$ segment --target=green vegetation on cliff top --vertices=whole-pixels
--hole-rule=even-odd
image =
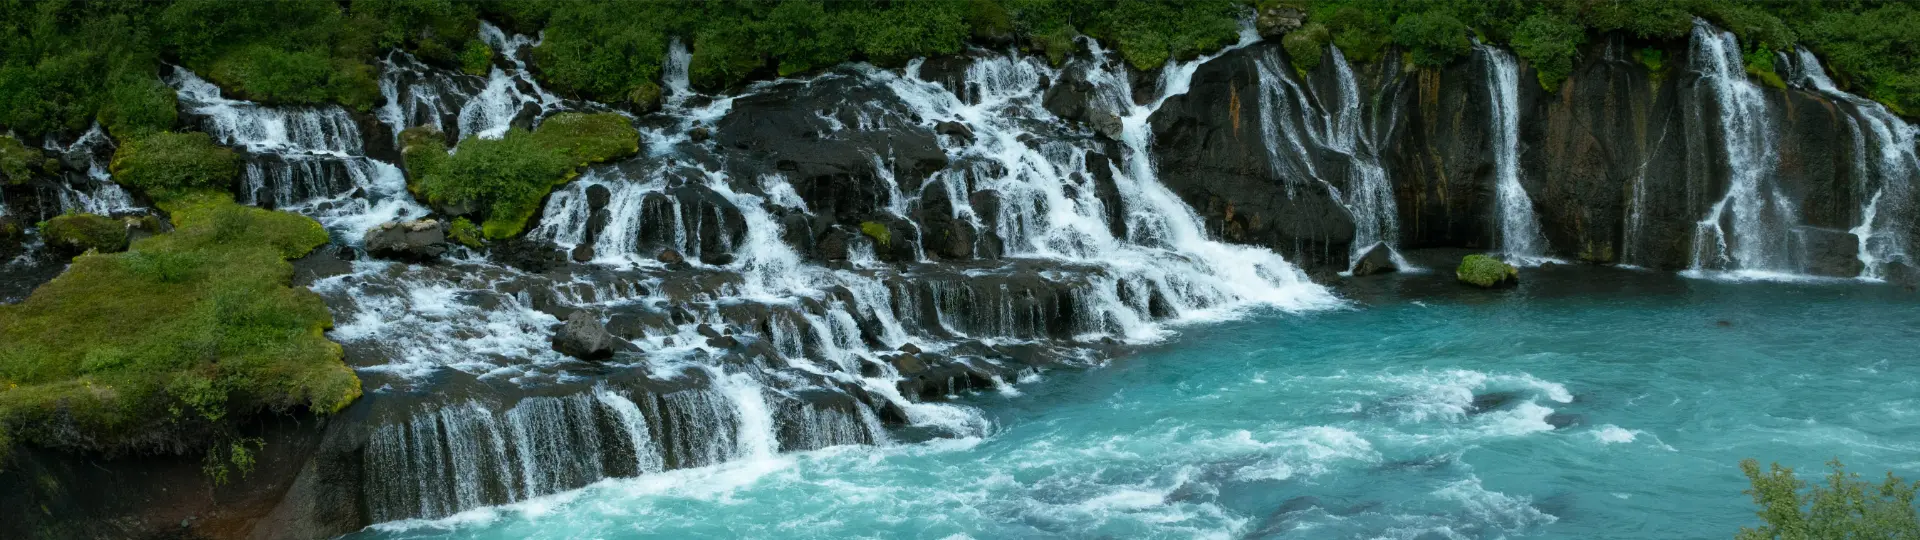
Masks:
[[[222,478],[229,462],[245,467],[247,447],[234,431],[240,420],[257,411],[304,409],[318,413],[335,412],[360,396],[359,380],[343,362],[342,349],[322,336],[333,320],[318,295],[289,285],[293,270],[287,259],[299,257],[328,240],[319,224],[303,216],[236,205],[222,194],[185,196],[163,204],[172,215],[174,231],[136,241],[127,253],[77,256],[69,269],[18,304],[0,306],[0,437],[51,448],[103,453],[208,451],[210,473]]]
[[[1096,38],[1137,69],[1154,69],[1173,59],[1191,58],[1235,42],[1239,20],[1256,11],[1292,9],[1307,25],[1282,40],[1298,69],[1313,69],[1325,44],[1337,44],[1354,61],[1376,61],[1392,47],[1417,65],[1436,66],[1468,54],[1472,39],[1511,47],[1551,89],[1569,76],[1584,44],[1609,31],[1655,41],[1683,38],[1698,16],[1737,33],[1748,53],[1808,47],[1827,61],[1840,85],[1906,112],[1920,105],[1920,8],[1908,1],[1572,0],[947,0],[848,2],[809,0],[717,0],[702,2],[581,0],[288,0],[269,2],[186,0],[139,2],[0,0],[0,127],[28,136],[55,131],[74,133],[99,120],[117,138],[171,129],[177,121],[175,96],[159,77],[165,63],[180,63],[243,98],[285,104],[339,103],[364,112],[380,101],[374,66],[385,51],[398,47],[432,63],[477,74],[486,72],[494,54],[478,37],[482,17],[514,32],[544,35],[530,55],[544,83],[561,93],[608,103],[647,106],[657,99],[668,45],[677,38],[693,52],[689,72],[694,84],[711,90],[758,78],[806,73],[855,59],[896,66],[912,58],[958,53],[969,44],[1025,50],[1060,62],[1076,47],[1079,34]],[[1765,79],[1766,66],[1748,62]]]
[[[456,152],[448,156],[440,133],[415,127],[402,134],[403,153],[412,191],[448,215],[479,217],[483,235],[490,240],[517,236],[551,190],[571,180],[584,165],[632,155],[638,152],[638,134],[626,117],[611,113],[563,113],[547,118],[534,132],[510,128],[500,139],[469,137],[460,143]]]

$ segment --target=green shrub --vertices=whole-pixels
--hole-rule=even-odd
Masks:
[[[122,140],[141,137],[159,131],[171,129],[177,122],[177,99],[174,90],[150,74],[121,77],[110,89],[106,101],[99,113],[99,120],[115,138]]]
[[[165,204],[174,217],[174,231],[137,241],[129,253],[82,255],[62,274],[16,305],[0,306],[0,429],[17,441],[45,447],[109,453],[205,451],[244,468],[245,460],[217,450],[231,445],[238,421],[257,411],[302,408],[321,414],[337,411],[359,396],[359,381],[342,362],[342,350],[322,335],[332,318],[317,294],[288,287],[293,270],[286,260],[327,242],[325,230],[306,217],[240,206],[220,195],[185,197]]]
[[[58,166],[57,162],[46,156],[38,149],[28,147],[13,137],[0,135],[0,185],[17,185],[25,183],[37,174],[50,171]]]
[[[867,221],[860,224],[860,229],[862,233],[875,241],[876,245],[884,248],[890,246],[890,231],[886,225],[882,223],[871,221]]]
[[[1517,268],[1490,256],[1475,254],[1464,257],[1456,271],[1456,277],[1459,281],[1484,288],[1491,288],[1516,284],[1518,280]]]
[[[410,130],[403,134],[404,154],[412,190],[446,213],[458,215],[473,214],[483,218],[481,228],[485,238],[500,239],[518,235],[539,208],[539,204],[551,190],[571,180],[580,166],[635,154],[638,150],[638,135],[628,119],[616,114],[561,113],[545,120],[535,132],[511,129],[500,139],[467,138],[450,157],[445,154],[435,132]]]
[[[477,248],[483,246],[483,231],[468,218],[461,217],[456,219],[451,223],[448,233],[448,238],[461,245]]]
[[[1472,44],[1469,40],[1470,30],[1466,25],[1450,14],[1440,10],[1403,15],[1394,26],[1393,35],[1395,42],[1407,47],[1414,64],[1422,66],[1439,67],[1471,52]]]
[[[1776,88],[1785,88],[1786,84],[1776,71],[1775,52],[1767,44],[1762,44],[1743,55],[1745,72],[1768,86]]]
[[[1311,71],[1318,67],[1325,53],[1324,49],[1331,40],[1331,33],[1324,24],[1316,22],[1305,25],[1299,29],[1284,36],[1282,42],[1288,54],[1291,63],[1296,70],[1303,74]]]
[[[229,182],[239,174],[240,158],[231,150],[215,145],[208,134],[161,132],[125,142],[115,151],[110,168],[115,179],[124,185],[142,190],[155,199],[167,199],[202,190],[225,190]]]
[[[1837,459],[1828,463],[1832,470],[1824,485],[1808,483],[1796,478],[1793,470],[1776,464],[1764,471],[1756,460],[1746,459],[1739,466],[1750,482],[1751,488],[1745,491],[1761,509],[1756,512],[1764,524],[1756,528],[1743,527],[1735,537],[1741,540],[1860,539],[1920,539],[1920,506],[1916,506],[1916,493],[1920,491],[1920,482],[1904,483],[1890,472],[1878,484],[1865,481],[1856,473],[1848,473]]]
[[[1561,17],[1545,14],[1536,14],[1523,20],[1514,30],[1512,45],[1517,56],[1527,60],[1536,70],[1537,78],[1543,88],[1553,92],[1572,73],[1579,46],[1587,39],[1583,27]]]
[[[127,224],[118,219],[88,213],[75,213],[57,216],[45,222],[42,229],[45,242],[50,246],[74,253],[93,251],[100,253],[111,253],[123,251],[127,248],[128,238]]]

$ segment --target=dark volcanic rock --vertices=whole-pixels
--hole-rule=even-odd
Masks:
[[[380,257],[414,261],[424,261],[436,259],[449,249],[446,234],[446,225],[436,220],[425,220],[383,223],[369,230],[363,240],[363,247],[372,255]]]
[[[488,257],[495,262],[533,273],[542,273],[567,264],[569,257],[567,253],[551,242],[523,237],[494,243]]]
[[[616,339],[595,316],[585,311],[576,311],[567,317],[565,322],[552,338],[552,346],[553,350],[578,358],[590,360],[597,360],[611,357],[615,350]]]
[[[1197,68],[1188,93],[1168,99],[1150,120],[1154,135],[1153,153],[1159,164],[1160,180],[1200,214],[1210,232],[1227,241],[1265,246],[1308,269],[1345,270],[1355,228],[1349,211],[1335,200],[1327,184],[1331,181],[1345,182],[1345,177],[1325,180],[1301,176],[1284,176],[1275,170],[1262,138],[1258,62],[1260,55],[1278,55],[1278,61],[1285,65],[1284,51],[1276,44],[1260,44],[1227,54]]]
[[[1801,227],[1793,231],[1802,248],[1802,252],[1808,258],[1805,262],[1808,273],[1815,275],[1838,277],[1850,277],[1859,276],[1865,265],[1859,258],[1859,243],[1857,237],[1847,231],[1812,227]]]

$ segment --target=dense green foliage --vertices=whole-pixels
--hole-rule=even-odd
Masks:
[[[239,206],[224,196],[194,195],[167,203],[176,230],[138,241],[127,253],[80,255],[66,272],[44,285],[21,304],[0,306],[0,432],[15,440],[49,447],[98,452],[205,450],[217,458],[209,472],[222,473],[227,462],[245,466],[245,440],[236,441],[233,429],[239,419],[257,410],[303,408],[323,414],[339,410],[360,395],[359,380],[342,362],[342,350],[321,334],[331,323],[330,313],[315,293],[288,287],[293,269],[286,259],[301,256],[329,238],[317,222],[298,215]]]
[[[0,185],[24,183],[39,173],[57,169],[58,163],[51,158],[44,155],[40,150],[26,146],[17,139],[7,136],[0,136]]]
[[[1681,38],[1699,16],[1737,33],[1750,54],[1749,69],[1770,85],[1769,52],[1807,46],[1829,61],[1838,83],[1903,111],[1920,105],[1920,10],[1908,1],[1570,0],[942,0],[843,2],[816,0],[284,0],[269,2],[182,0],[140,2],[0,0],[0,126],[28,136],[53,131],[76,132],[97,119],[119,138],[174,128],[177,119],[174,92],[160,81],[164,60],[195,70],[239,97],[278,103],[334,102],[365,111],[380,100],[373,65],[386,49],[401,48],[431,62],[482,75],[494,54],[477,36],[482,17],[518,32],[544,35],[531,55],[542,81],[560,93],[605,102],[649,106],[658,100],[669,42],[678,39],[691,50],[690,76],[695,85],[714,90],[756,78],[801,74],[855,59],[894,66],[916,57],[957,53],[970,43],[998,48],[1013,46],[1061,62],[1078,46],[1077,35],[1095,37],[1135,68],[1155,69],[1171,59],[1191,58],[1234,42],[1239,21],[1254,10],[1289,7],[1304,15],[1307,25],[1282,39],[1297,69],[1316,67],[1325,45],[1335,44],[1353,61],[1370,62],[1396,50],[1417,66],[1438,66],[1467,55],[1471,38],[1510,47],[1534,69],[1544,87],[1553,88],[1570,75],[1582,47],[1603,32],[1619,32],[1654,41]]]
[[[1735,538],[1742,540],[1881,539],[1898,540],[1920,539],[1920,506],[1916,506],[1916,493],[1920,491],[1920,482],[1904,483],[1889,472],[1883,481],[1876,483],[1865,482],[1857,473],[1848,473],[1838,460],[1828,463],[1832,470],[1824,484],[1810,484],[1796,478],[1793,470],[1776,464],[1764,470],[1756,460],[1748,459],[1739,464],[1752,485],[1746,492],[1761,509],[1755,513],[1765,524],[1756,528],[1742,528]]]
[[[239,173],[240,159],[234,152],[214,144],[210,136],[203,133],[159,132],[124,142],[115,152],[110,167],[113,176],[121,184],[142,190],[156,200],[166,199],[201,190],[224,190],[227,183]]]
[[[127,225],[119,219],[87,213],[74,213],[54,217],[45,222],[41,229],[46,245],[75,253],[83,253],[91,250],[100,253],[113,253],[127,249],[128,235]]]
[[[499,140],[470,137],[460,143],[455,154],[447,155],[439,134],[430,130],[409,130],[402,135],[404,156],[413,191],[444,212],[455,215],[473,215],[483,218],[481,229],[486,238],[500,239],[518,235],[538,209],[540,201],[553,189],[571,180],[581,166],[635,154],[638,150],[638,134],[627,118],[616,114],[563,113],[548,118],[533,132],[512,128]]]
[[[1456,280],[1484,288],[1489,288],[1517,283],[1519,273],[1515,267],[1497,259],[1486,255],[1475,254],[1464,257],[1456,271]]]

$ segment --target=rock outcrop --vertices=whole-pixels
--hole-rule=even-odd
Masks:
[[[372,256],[412,261],[430,261],[438,258],[448,250],[447,227],[437,220],[425,219],[412,221],[387,222],[368,230],[363,240],[363,246]]]

